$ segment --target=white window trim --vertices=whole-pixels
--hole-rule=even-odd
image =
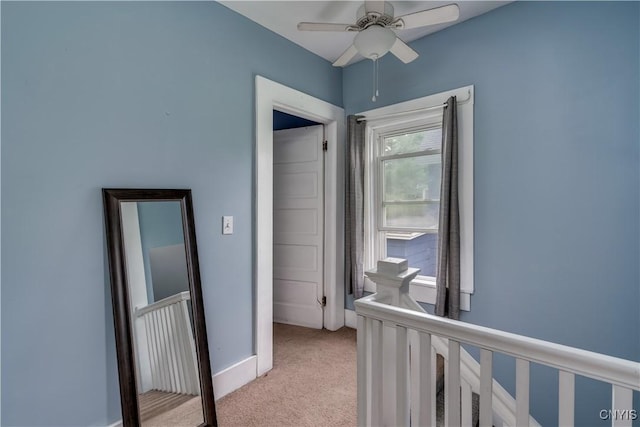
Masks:
[[[373,145],[375,145],[374,135],[384,129],[396,128],[404,124],[409,125],[413,122],[424,122],[442,115],[442,110],[430,107],[441,105],[451,96],[456,96],[458,101],[457,111],[458,119],[459,153],[459,195],[461,246],[461,310],[470,311],[470,296],[474,291],[474,262],[473,249],[474,243],[473,200],[473,121],[474,85],[456,89],[404,102],[359,113],[367,118],[366,136],[367,140],[365,174],[365,206],[364,210],[365,244],[365,271],[375,267],[375,256],[373,240],[378,238],[374,219],[377,214],[375,201],[372,196],[377,174],[369,169],[375,165]],[[433,280],[416,279],[411,284],[410,293],[417,301],[434,304],[436,299],[436,286]],[[365,278],[365,291],[375,292],[375,284]]]

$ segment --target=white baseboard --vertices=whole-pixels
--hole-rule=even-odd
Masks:
[[[345,309],[345,326],[355,329],[357,329],[357,315],[355,311],[353,310]]]
[[[257,378],[257,357],[254,355],[227,368],[213,375],[213,385],[215,398],[217,400],[234,391]],[[122,427],[122,421],[120,420],[106,427]]]
[[[213,375],[213,382],[214,394],[217,400],[245,385],[257,378],[257,357],[253,355],[244,360],[237,363]]]

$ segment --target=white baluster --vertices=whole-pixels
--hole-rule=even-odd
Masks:
[[[409,375],[410,389],[409,393],[410,397],[410,426],[419,426],[420,396],[420,368],[421,360],[419,342],[419,335],[417,331],[410,329],[412,330],[408,330],[409,348]]]
[[[382,421],[383,397],[382,393],[383,385],[383,346],[382,348],[383,339],[382,328],[383,330],[382,322],[375,320],[371,320],[372,324],[371,344],[372,342],[371,354],[371,425],[374,426],[382,425]]]
[[[163,307],[160,311],[161,314],[162,326],[165,342],[165,347],[164,347],[166,363],[166,368],[169,380],[169,387],[168,391],[173,392],[176,388],[176,384],[174,372],[173,368],[173,364],[171,350],[171,338],[168,319],[168,312],[167,307]]]
[[[632,427],[632,417],[630,412],[633,408],[633,391],[624,387],[614,385],[612,388],[612,408],[611,406],[612,414],[612,427]]]
[[[405,327],[397,326],[396,329],[396,413],[396,421],[395,425],[400,426],[409,426],[409,393],[408,370],[408,345],[407,330]]]
[[[189,318],[187,301],[183,299],[176,307],[176,316],[179,321],[179,346],[184,356],[183,362],[188,392],[190,394],[199,395],[200,391],[196,357],[195,350],[193,347],[193,341],[190,322]]]
[[[480,390],[479,427],[491,427],[493,422],[493,410],[492,405],[493,389],[493,385],[492,362],[493,354],[490,350],[481,349],[480,360],[481,364],[480,373]]]
[[[157,389],[164,392],[167,388],[167,382],[166,373],[164,368],[165,360],[164,362],[163,345],[163,340],[160,321],[160,315],[158,311],[152,311],[151,314],[153,318],[155,338],[156,338],[156,349],[158,356],[158,365],[159,381]]]
[[[529,398],[530,370],[529,368],[530,362],[522,359],[516,359],[516,425],[519,427],[525,427],[529,426]]]
[[[175,388],[175,379],[173,373],[171,356],[170,345],[171,345],[169,333],[169,328],[167,320],[167,312],[166,307],[159,310],[161,321],[163,335],[164,341],[164,348],[165,368],[168,380],[168,387],[167,391],[172,392]]]
[[[449,396],[450,392],[450,389],[447,382],[447,378],[449,369],[449,359],[446,357],[444,357],[444,361],[445,383],[443,392],[444,396],[444,422],[445,426],[450,426],[449,417],[449,410],[450,400]],[[437,363],[436,366],[437,369]]]
[[[382,352],[383,356],[382,395],[383,395],[382,408],[382,421],[384,426],[392,426],[396,425],[396,334],[395,325],[388,322],[383,322],[382,326],[383,344]]]
[[[172,305],[166,307],[167,334],[169,338],[169,349],[170,369],[172,373],[173,381],[174,379],[173,385],[172,392],[177,393],[181,393],[180,380],[176,351],[176,333],[173,324],[173,310]]]
[[[184,355],[183,363],[188,391],[189,394],[200,395],[200,388],[199,371],[197,367],[197,355],[195,351],[194,341],[188,309],[189,305],[185,299],[176,307],[177,317],[180,321],[179,323],[181,332],[180,335],[180,346],[181,350]]]
[[[187,377],[185,371],[185,367],[182,349],[181,336],[179,325],[179,304],[173,304],[168,307],[170,311],[170,321],[171,330],[173,333],[172,342],[175,364],[175,369],[177,380],[177,387],[176,392],[182,394],[190,393],[187,384]]]
[[[156,350],[155,341],[153,333],[153,325],[152,320],[148,313],[144,315],[146,335],[147,335],[148,345],[150,357],[151,372],[152,382],[152,389],[156,389],[158,381],[157,366],[157,357]]]
[[[158,345],[158,352],[160,364],[159,365],[159,369],[161,380],[161,391],[167,391],[169,387],[169,381],[165,367],[166,363],[165,344],[164,332],[162,326],[162,318],[159,310],[153,313],[156,327],[157,331]]]
[[[559,427],[574,427],[575,400],[575,375],[564,371],[559,371]]]
[[[412,331],[414,336],[411,355],[411,378],[413,382],[411,394],[411,403],[412,407],[411,416],[411,426],[422,426],[433,425],[432,416],[432,401],[435,401],[432,385],[433,381],[432,368],[432,358],[431,335],[426,333],[417,333],[417,338],[415,331]]]
[[[195,344],[194,337],[189,316],[187,301],[183,300],[181,303],[181,307],[182,317],[184,318],[183,327],[186,331],[183,337],[187,341],[186,346],[190,355],[190,359],[191,363],[189,364],[192,374],[194,385],[193,395],[200,395],[200,384],[197,355],[195,348]]]
[[[357,420],[358,426],[363,427],[367,425],[367,393],[369,382],[367,376],[367,349],[368,345],[367,338],[367,325],[369,322],[362,316],[357,316]]]

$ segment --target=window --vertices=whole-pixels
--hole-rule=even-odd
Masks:
[[[449,96],[456,94],[458,101],[459,163],[460,173],[459,182],[461,225],[461,308],[468,310],[470,305],[469,295],[473,292],[473,159],[472,142],[473,104],[473,86],[363,113],[367,118],[367,149],[365,201],[365,270],[374,268],[377,260],[387,257],[406,258],[410,266],[420,268],[420,274],[412,284],[410,293],[420,302],[435,303],[435,283],[436,277],[441,168],[442,108],[431,108],[444,103]],[[365,290],[374,291],[375,283],[366,280]]]
[[[407,259],[412,267],[421,268],[420,279],[435,281],[437,254],[437,242],[441,172],[440,147],[441,146],[441,117],[439,122],[415,129],[406,130],[402,133],[378,133],[376,144],[377,172],[379,185],[375,188],[375,197],[378,202],[376,209],[378,215],[377,228],[381,238],[384,242],[379,252],[381,259],[387,256]]]

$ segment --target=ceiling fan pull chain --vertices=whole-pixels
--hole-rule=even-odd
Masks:
[[[376,57],[375,66],[376,70],[375,71],[375,83],[376,87],[375,92],[376,97],[380,96],[379,95],[379,90],[378,92],[379,84],[379,62],[377,58]]]
[[[377,100],[378,92],[378,80],[377,76],[378,72],[378,57],[373,55],[372,59],[373,63],[373,89],[372,102],[374,102]]]

